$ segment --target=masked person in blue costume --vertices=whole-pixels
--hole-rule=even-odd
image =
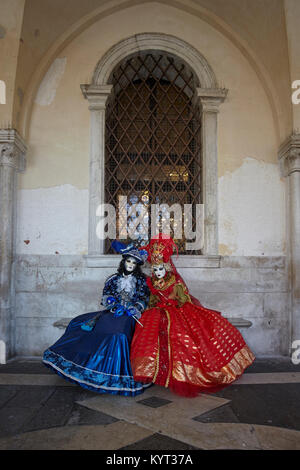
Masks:
[[[147,252],[136,248],[134,244],[126,245],[115,240],[111,245],[122,257],[117,273],[109,277],[105,283],[101,304],[104,310],[82,314],[71,320],[62,337],[44,352],[43,363],[64,378],[94,392],[134,396],[142,393],[150,384],[144,384],[134,381],[130,361],[130,346],[136,323],[141,317],[142,312],[147,306],[149,298],[149,292],[145,276],[141,271],[140,267],[147,258]]]

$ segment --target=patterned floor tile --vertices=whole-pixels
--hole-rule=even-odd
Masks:
[[[8,438],[0,439],[0,450],[116,450],[134,443],[140,440],[151,436],[153,433],[139,426],[121,421],[119,421],[106,426],[66,426],[26,433]]]
[[[164,435],[158,434],[154,434],[133,444],[123,447],[117,450],[170,450],[174,451],[183,450],[198,450],[200,449],[177,440]]]
[[[239,422],[239,420],[233,411],[231,407],[231,404],[228,404],[221,407],[198,416],[193,418],[195,420],[204,423],[219,423],[223,422],[228,423],[235,423]]]
[[[153,396],[151,397],[137,401],[137,403],[144,404],[142,405],[148,406],[153,408],[157,408],[173,402],[171,400],[167,400],[159,397]]]

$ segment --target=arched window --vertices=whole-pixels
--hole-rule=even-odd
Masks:
[[[196,227],[196,235],[187,236],[187,243],[181,240],[180,252],[203,255],[194,259],[196,263],[208,263],[213,266],[218,264],[218,155],[217,136],[219,108],[226,98],[228,90],[219,86],[214,72],[202,53],[179,38],[161,33],[141,33],[127,38],[112,46],[101,58],[95,67],[91,84],[80,84],[84,98],[88,101],[91,120],[90,134],[88,255],[86,259],[88,266],[102,266],[106,261],[104,254],[111,252],[107,237],[106,227],[111,227],[110,236],[119,236],[120,230],[114,231],[110,221],[118,205],[118,200],[131,197],[141,208],[158,201],[182,203],[200,203],[200,216],[194,214],[192,222],[188,224],[192,233]],[[122,217],[117,219],[118,229],[122,228]],[[106,203],[111,203],[106,207],[110,217],[105,218]],[[200,227],[200,237],[196,236]],[[183,149],[178,152],[180,143]],[[143,224],[148,221],[145,215]]]
[[[192,226],[196,224],[194,207],[202,202],[201,126],[199,103],[197,94],[198,80],[189,66],[176,56],[164,52],[148,50],[128,57],[115,67],[108,82],[114,86],[106,107],[105,154],[105,202],[114,205],[117,211],[117,237],[124,228],[124,224],[135,226],[134,233],[142,244],[147,242],[151,235],[151,205],[156,204],[167,204],[171,209],[174,204],[179,204],[183,216],[185,203],[193,206]],[[181,224],[182,238],[177,240],[180,253],[185,253],[185,242],[184,217],[175,217],[175,212],[170,212],[171,235],[176,239],[176,225]],[[163,210],[156,216],[155,220],[161,230],[165,215]],[[127,203],[128,218],[122,219],[122,202]],[[106,244],[106,253],[111,252],[109,239]],[[200,254],[189,250],[189,254]],[[144,215],[138,218],[139,213]]]

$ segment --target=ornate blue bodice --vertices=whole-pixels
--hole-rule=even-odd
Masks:
[[[124,275],[118,274],[114,274],[106,280],[103,292],[101,303],[105,308],[109,307],[108,298],[113,297],[118,301],[116,302],[126,308],[135,307],[139,313],[138,316],[139,318],[146,307],[147,307],[150,293],[144,277],[138,276],[134,276],[134,274]],[[112,307],[112,312],[115,310]]]

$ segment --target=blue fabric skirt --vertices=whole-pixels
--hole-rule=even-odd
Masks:
[[[150,385],[134,381],[130,361],[130,345],[135,326],[135,319],[126,315],[115,317],[108,311],[104,311],[91,331],[85,331],[80,328],[82,324],[95,316],[98,312],[85,313],[72,319],[61,338],[44,352],[43,359],[44,364],[66,379],[94,392],[101,393],[118,394],[128,396],[134,396],[140,394]]]

